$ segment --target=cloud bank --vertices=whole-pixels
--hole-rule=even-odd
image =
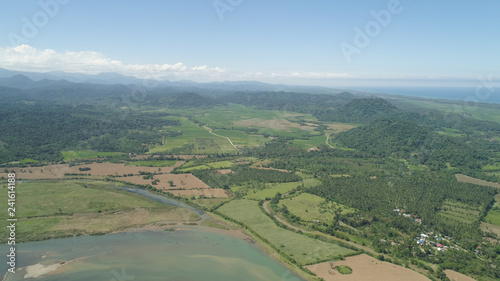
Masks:
[[[321,73],[313,72],[301,73],[297,72],[283,73],[247,72],[240,72],[228,71],[223,68],[215,66],[200,65],[196,66],[187,66],[181,62],[177,62],[172,64],[126,64],[120,61],[107,57],[102,53],[91,51],[79,51],[81,52],[70,51],[58,52],[51,49],[40,50],[30,46],[23,44],[15,47],[10,47],[0,48],[0,67],[12,70],[22,71],[41,72],[60,71],[73,73],[96,74],[106,72],[112,72],[144,79],[151,79],[155,80],[166,79],[186,79],[212,81],[223,80],[248,80],[273,79],[271,80],[292,79],[321,79],[344,78],[349,76],[344,73]]]

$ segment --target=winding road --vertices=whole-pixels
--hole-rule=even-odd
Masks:
[[[205,125],[204,128],[208,129],[210,134],[223,138],[224,138],[229,141],[232,146],[239,152],[239,150],[230,139],[230,138],[223,136],[217,134],[213,132],[213,130]]]

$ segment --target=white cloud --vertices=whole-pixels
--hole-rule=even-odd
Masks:
[[[103,72],[113,72],[145,79],[158,80],[170,79],[168,80],[187,79],[198,81],[248,80],[266,80],[269,82],[286,82],[287,79],[291,82],[297,79],[311,79],[315,80],[347,78],[349,75],[345,73],[295,72],[283,73],[261,72],[241,72],[229,71],[220,67],[210,67],[206,65],[201,65],[189,67],[180,62],[169,64],[126,64],[118,60],[114,60],[101,53],[92,51],[83,51],[79,52],[71,51],[58,52],[51,49],[40,50],[28,45],[20,45],[16,47],[0,48],[0,67],[12,70],[38,72],[60,71],[73,73],[96,74]]]
[[[216,76],[226,71],[224,69],[217,67],[212,68],[205,65],[190,68],[180,62],[173,64],[125,64],[120,61],[111,59],[100,53],[91,51],[74,52],[74,51],[57,52],[51,49],[39,50],[27,45],[20,45],[15,47],[0,48],[0,66],[12,70],[41,72],[58,71],[91,74],[97,74],[103,72],[113,72],[149,79],[160,79],[175,76],[190,76],[203,75]]]

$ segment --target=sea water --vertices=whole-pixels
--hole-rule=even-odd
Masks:
[[[162,230],[150,231],[141,230],[97,236],[83,236],[17,244],[17,257],[16,274],[9,273],[4,280],[8,281],[25,280],[50,280],[73,281],[87,280],[98,281],[141,281],[154,280],[187,281],[195,280],[206,281],[237,281],[295,281],[304,280],[290,272],[287,268],[258,249],[251,242],[229,235],[209,231],[201,227],[193,227],[192,229],[169,231]],[[64,262],[62,266],[53,271],[35,279],[31,278],[25,279],[28,266],[39,264],[47,266],[60,264]],[[7,264],[0,264],[0,271],[7,272]],[[7,246],[3,244],[0,248],[4,254],[7,250]]]

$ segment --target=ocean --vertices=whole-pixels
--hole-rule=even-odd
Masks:
[[[355,90],[378,93],[399,95],[416,97],[442,99],[464,101],[471,102],[494,103],[500,103],[500,88],[480,88],[480,92],[476,93],[476,88],[466,87],[356,87]]]

